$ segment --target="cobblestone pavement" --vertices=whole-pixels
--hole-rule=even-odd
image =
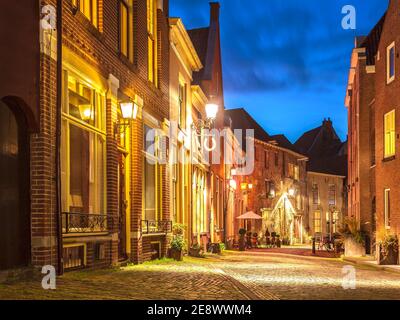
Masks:
[[[222,256],[204,259],[186,258],[183,263],[168,261],[125,267],[120,269],[92,271],[70,272],[57,279],[57,290],[47,292],[41,288],[41,278],[22,281],[15,281],[0,285],[0,299],[162,299],[194,300],[201,299],[209,300],[304,299],[400,299],[400,274],[380,271],[367,267],[356,267],[357,285],[356,290],[343,290],[342,285],[342,269],[346,264],[338,259],[325,259],[263,252],[253,253],[226,253]]]

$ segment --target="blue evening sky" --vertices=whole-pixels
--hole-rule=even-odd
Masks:
[[[270,134],[284,133],[294,142],[303,132],[321,125],[323,119],[330,117],[339,135],[345,140],[347,133],[347,113],[344,102],[350,57],[355,35],[365,35],[376,24],[387,8],[388,0],[261,0],[221,0],[221,28],[225,97],[226,108],[244,107]],[[207,26],[209,22],[209,0],[170,0],[170,16],[182,18],[187,29]],[[343,30],[341,26],[342,14],[342,6],[352,4],[357,9],[357,30]]]

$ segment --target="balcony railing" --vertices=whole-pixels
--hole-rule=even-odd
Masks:
[[[172,232],[172,221],[160,220],[161,221],[142,220],[141,230],[142,234],[155,234],[164,233],[166,234]]]
[[[99,233],[107,232],[108,230],[107,215],[90,214],[74,213],[62,213],[62,228],[63,234],[67,234],[80,233],[84,234]]]

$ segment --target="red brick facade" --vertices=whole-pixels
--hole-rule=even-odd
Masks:
[[[349,199],[349,214],[359,219],[361,228],[369,232],[373,239],[375,231],[378,239],[384,232],[399,236],[400,225],[399,204],[400,196],[398,186],[399,175],[398,170],[399,130],[400,124],[398,115],[399,109],[396,102],[398,98],[397,92],[400,88],[398,68],[399,61],[400,23],[398,13],[400,9],[400,0],[391,0],[386,13],[367,37],[359,40],[353,52],[352,63],[354,70],[350,70],[349,85],[346,101],[349,112],[349,186],[350,190]],[[385,134],[384,121],[385,115],[395,109],[395,130],[394,134],[395,156],[391,157],[385,156]],[[394,59],[395,68],[393,81],[388,80],[388,47],[394,43]],[[390,190],[390,200],[385,202],[385,190]],[[390,212],[390,219],[385,219],[385,212],[388,208]],[[370,243],[374,248],[374,242]]]

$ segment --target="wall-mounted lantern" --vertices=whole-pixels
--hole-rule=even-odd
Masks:
[[[130,121],[135,119],[137,118],[138,110],[138,105],[132,101],[125,101],[119,103],[120,108],[122,116],[122,122],[115,124],[115,135],[125,133],[126,129],[130,124]]]

